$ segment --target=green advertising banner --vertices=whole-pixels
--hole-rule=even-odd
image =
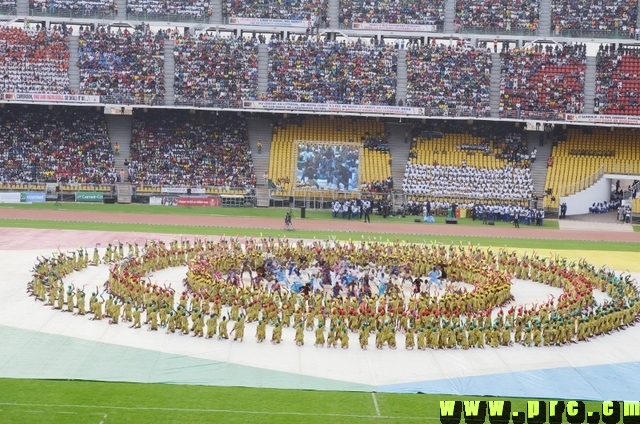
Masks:
[[[101,192],[76,192],[75,195],[75,201],[78,202],[103,202],[104,198],[104,194]]]

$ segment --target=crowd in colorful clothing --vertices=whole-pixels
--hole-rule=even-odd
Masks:
[[[88,26],[79,35],[78,64],[80,75],[80,94],[105,96],[102,101],[119,104],[162,104],[164,100],[164,31],[152,32],[149,27],[130,30],[126,28],[111,32],[105,27],[99,27],[93,32]]]
[[[203,187],[210,186],[236,188],[244,188],[255,187],[255,177],[251,152],[249,146],[246,119],[233,115],[214,115],[209,112],[203,112],[195,116],[185,112],[178,113],[172,111],[136,116],[133,123],[129,169],[129,178],[133,184],[154,186],[173,185],[192,187]]]
[[[70,108],[55,108],[49,109],[45,106],[31,106],[26,108],[11,106],[4,108],[0,118],[0,182],[12,183],[47,182],[78,183],[112,183],[116,181],[114,158],[103,113],[92,109]]]

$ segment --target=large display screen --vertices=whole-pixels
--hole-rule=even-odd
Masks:
[[[346,191],[353,191],[358,189],[359,163],[359,148],[350,146],[324,144],[320,143],[299,143],[298,147],[297,170],[296,169],[297,187],[305,187]]]

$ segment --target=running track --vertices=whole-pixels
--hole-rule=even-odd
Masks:
[[[471,226],[415,223],[411,216],[400,221],[396,218],[390,218],[384,222],[365,223],[361,221],[344,219],[324,220],[294,219],[293,223],[296,230],[318,230],[344,232],[368,232],[386,234],[408,234],[444,236],[547,239],[555,239],[585,241],[640,242],[640,232],[611,232],[603,231],[546,229],[522,226],[518,229],[510,227]],[[143,214],[61,210],[53,211],[46,211],[0,208],[0,219],[19,219],[76,222],[169,225],[181,225],[199,227],[211,227],[232,228],[237,227],[261,229],[283,229],[285,220],[272,218],[186,215]]]

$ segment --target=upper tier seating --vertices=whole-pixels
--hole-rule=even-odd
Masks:
[[[572,37],[633,37],[636,31],[638,11],[638,0],[616,0],[598,1],[576,0],[551,0],[551,27],[554,34]]]
[[[428,109],[427,115],[438,116],[486,116],[490,111],[490,84],[492,63],[490,53],[483,49],[478,49],[460,44],[454,47],[437,44],[421,47],[414,43],[410,43],[407,53],[407,106],[424,107]]]
[[[237,102],[246,99],[255,99],[257,94],[258,66],[258,43],[257,38],[247,39],[220,38],[203,34],[197,37],[178,37],[175,41],[175,72],[174,89],[176,104],[204,106],[220,104],[224,105],[226,101],[237,107]]]
[[[70,93],[69,80],[69,57],[68,40],[66,34],[58,31],[42,29],[22,29],[14,27],[1,27],[0,32],[0,71],[4,76],[0,82],[0,91],[8,93],[14,92],[21,93]]]
[[[596,74],[596,88],[594,110],[601,114],[626,115],[640,115],[640,103],[638,96],[640,89],[640,55],[637,49],[626,49],[610,50],[608,44],[605,49],[601,48],[597,55]]]
[[[269,45],[268,100],[279,101],[381,105],[396,105],[397,60],[397,51],[386,45],[370,45],[360,40],[348,43],[329,42],[312,38],[300,37],[294,40],[272,39]]]
[[[457,32],[479,32],[492,34],[504,32],[529,34],[538,31],[540,0],[484,0],[480,1],[474,0],[456,0],[456,16],[454,21]]]
[[[148,30],[144,31],[138,30],[131,32],[127,29],[116,32],[107,32],[106,28],[100,26],[96,32],[86,30],[79,36],[78,63],[80,74],[80,93],[103,96],[103,102],[120,104],[162,104],[164,100],[164,34],[161,30],[156,34]]]
[[[340,23],[350,28],[352,24],[363,23],[409,24],[441,26],[444,24],[444,13],[445,1],[441,0],[398,0],[394,1],[384,0],[340,0],[340,11],[339,15]]]
[[[586,69],[586,46],[581,44],[569,45],[544,45],[536,44],[530,48],[515,50],[508,50],[501,53],[502,63],[501,70],[500,105],[499,116],[504,117],[540,119],[564,119],[565,113],[581,113],[584,108],[584,88]]]

